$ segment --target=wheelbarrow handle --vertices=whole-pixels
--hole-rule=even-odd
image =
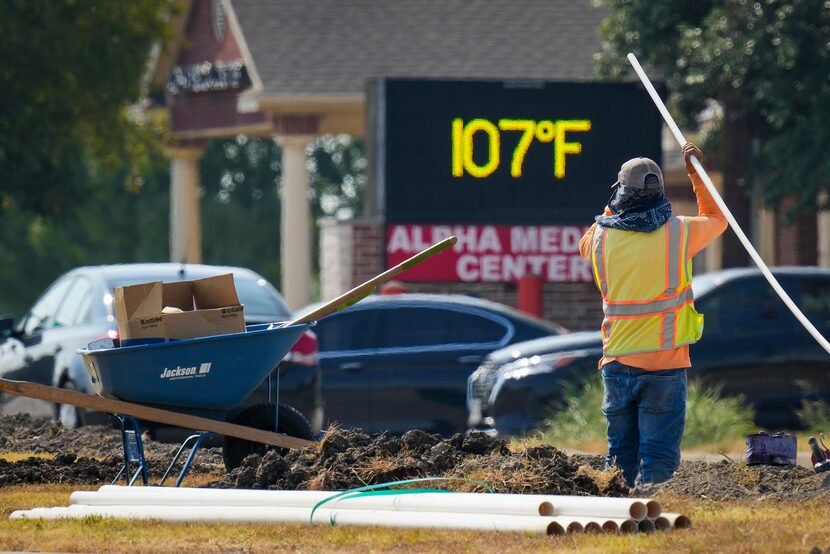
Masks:
[[[457,240],[455,236],[450,236],[367,281],[342,294],[311,312],[291,321],[285,325],[294,325],[316,321],[331,314],[349,307],[372,293],[376,287],[390,280],[404,271],[430,258],[455,244]]]

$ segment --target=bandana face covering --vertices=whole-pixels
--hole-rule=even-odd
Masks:
[[[660,191],[646,191],[620,185],[616,187],[614,192],[609,200],[608,206],[612,212],[611,216],[600,215],[595,217],[597,224],[605,227],[628,231],[651,232],[663,226],[671,216],[672,212],[671,204]]]

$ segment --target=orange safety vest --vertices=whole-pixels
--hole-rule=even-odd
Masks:
[[[612,357],[672,349],[699,341],[702,334],[703,316],[695,310],[691,281],[692,277],[691,260],[687,255],[689,226],[687,218],[672,216],[662,227],[650,233],[618,230],[597,225],[594,229],[592,247],[592,267],[596,283],[602,295],[604,318],[602,325],[603,350],[605,357]]]

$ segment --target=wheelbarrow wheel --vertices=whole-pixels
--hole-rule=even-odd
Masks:
[[[228,472],[240,466],[245,458],[251,454],[263,454],[269,449],[268,445],[232,437],[224,437],[223,448],[223,458],[225,467]],[[303,439],[311,440],[313,436],[311,425],[302,413],[290,406],[281,403],[279,407],[278,426],[276,432]],[[231,420],[232,423],[269,431],[274,431],[275,404],[271,403],[252,406],[241,412]]]

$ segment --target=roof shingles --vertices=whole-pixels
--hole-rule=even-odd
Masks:
[[[569,80],[589,80],[592,76],[592,56],[599,44],[596,29],[606,12],[591,7],[588,0],[232,0],[232,4],[267,95],[335,95],[364,93],[366,79],[379,76],[449,78]]]

